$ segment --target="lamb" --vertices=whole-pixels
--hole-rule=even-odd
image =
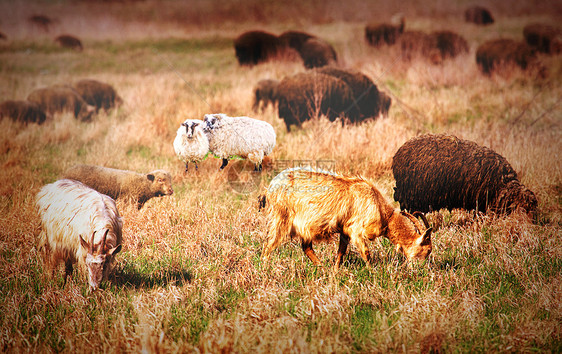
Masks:
[[[56,37],[54,41],[59,44],[62,48],[67,48],[72,49],[77,51],[81,51],[83,50],[83,46],[81,41],[77,37],[70,35],[60,35]]]
[[[277,102],[277,89],[279,84],[279,80],[269,79],[264,79],[259,81],[254,89],[254,102],[252,108],[254,112],[258,112],[261,102],[261,109],[264,110],[270,103],[273,107]]]
[[[487,147],[480,146],[473,142],[460,139],[452,135],[438,135],[426,134],[407,141],[393,156],[392,169],[396,183],[394,199],[399,202],[402,209],[425,212],[443,209],[463,208],[470,210],[491,211],[508,214],[519,208],[530,214],[534,213],[537,207],[537,200],[533,192],[523,186],[519,181],[516,173],[506,159]]]
[[[113,199],[94,190],[79,182],[66,179],[62,179],[43,187],[36,197],[36,206],[41,219],[42,230],[39,236],[39,249],[43,250],[46,263],[54,272],[61,261],[65,262],[65,274],[64,279],[65,285],[68,276],[72,274],[74,264],[78,262],[85,265],[88,271],[88,281],[92,290],[96,290],[113,268],[115,255],[120,252],[122,245],[122,221]]]
[[[149,200],[154,197],[158,197],[166,195],[172,195],[173,191],[171,181],[171,176],[167,171],[161,170],[157,170],[144,174],[126,170],[122,170],[92,165],[76,165],[63,172],[63,178],[79,181],[99,192],[107,195],[114,199],[123,198],[130,200],[136,203],[139,210]]]
[[[178,129],[176,137],[173,143],[174,149],[179,158],[185,163],[185,172],[188,172],[188,163],[191,162],[195,164],[196,171],[198,167],[197,163],[204,159],[207,155],[209,151],[209,141],[203,129],[204,122],[200,120],[194,120],[186,119]]]
[[[14,121],[18,121],[26,124],[29,123],[35,123],[40,124],[44,123],[47,117],[45,113],[38,104],[34,102],[18,100],[17,101],[11,100],[1,102],[0,107],[0,118],[9,117]]]
[[[28,96],[26,100],[38,103],[41,108],[47,113],[51,115],[58,113],[70,112],[73,113],[74,117],[82,121],[90,121],[92,116],[95,111],[95,107],[88,105],[80,95],[71,87],[63,85],[54,85],[54,86],[33,90]]]
[[[222,160],[221,170],[226,167],[230,158],[236,156],[247,158],[255,164],[255,171],[261,171],[263,158],[271,153],[276,143],[276,135],[274,129],[269,123],[247,117],[230,117],[222,113],[220,114],[206,114],[204,118],[206,126],[204,128],[209,140],[209,146],[211,151]]]
[[[73,83],[72,86],[85,101],[90,105],[96,107],[96,114],[102,107],[105,112],[113,108],[120,106],[123,102],[122,98],[117,93],[115,89],[110,85],[106,83],[91,79],[83,79]]]
[[[265,195],[260,196],[260,206],[266,208],[268,217],[268,240],[263,252],[263,258],[268,259],[272,251],[277,248],[286,235],[300,240],[304,253],[316,266],[321,264],[312,247],[313,242],[331,239],[335,234],[339,234],[339,246],[335,266],[336,270],[341,264],[349,243],[353,243],[366,263],[370,265],[372,258],[366,241],[382,236],[389,238],[396,246],[396,251],[401,252],[410,260],[427,258],[432,250],[431,236],[432,228],[428,227],[427,220],[421,214],[425,227],[412,215],[393,208],[372,183],[359,176],[345,176],[340,174],[322,171],[315,171],[309,168],[291,168],[283,171],[271,181]]]

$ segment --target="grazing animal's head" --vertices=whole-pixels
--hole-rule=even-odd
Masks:
[[[500,212],[505,212],[509,214],[520,208],[530,216],[533,217],[536,211],[538,204],[535,194],[530,190],[522,185],[518,180],[511,180],[498,194],[496,204],[496,210]]]
[[[147,174],[146,177],[150,183],[150,188],[152,192],[152,195],[158,197],[166,195],[173,195],[173,190],[171,180],[171,176],[169,172],[162,170],[156,170]]]
[[[415,211],[413,215],[403,211],[395,210],[390,218],[388,225],[389,239],[395,243],[397,252],[402,252],[408,260],[422,260],[427,258],[432,251],[431,234],[432,230],[423,214]],[[414,215],[420,216],[424,222],[423,226]]]
[[[196,128],[201,124],[199,122],[191,120],[187,120],[181,124],[184,128],[185,126],[186,134],[186,135],[188,139],[192,139],[195,135],[196,131],[195,133]]]
[[[87,250],[86,261],[86,265],[88,272],[88,279],[90,287],[94,290],[98,288],[103,279],[107,277],[109,270],[111,260],[114,255],[121,251],[121,246],[120,244],[112,248],[108,248],[106,244],[106,239],[109,232],[109,228],[105,232],[101,242],[95,243],[95,230],[92,234],[90,242],[85,241],[81,235],[79,234],[81,246]]]
[[[222,124],[222,122],[223,118],[227,115],[220,113],[222,114],[206,114],[204,117],[205,126],[204,127],[204,131],[208,132],[209,131],[213,129],[219,128]]]

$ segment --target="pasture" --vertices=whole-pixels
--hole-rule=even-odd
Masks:
[[[0,346],[2,352],[388,352],[561,352],[562,344],[562,55],[538,55],[548,74],[509,68],[491,76],[482,75],[474,61],[477,45],[499,36],[523,40],[522,29],[528,22],[562,23],[560,2],[499,1],[490,6],[497,22],[482,27],[462,21],[467,1],[384,4],[362,1],[257,1],[142,1],[106,2],[66,1],[0,1],[0,31],[8,37],[0,40],[0,100],[25,99],[34,88],[91,78],[112,84],[125,104],[84,123],[64,113],[40,125],[25,125],[5,119],[0,122]],[[522,183],[537,195],[538,213],[532,221],[522,214],[500,215],[441,210],[426,215],[433,228],[433,251],[428,261],[408,264],[387,239],[378,239],[370,244],[375,266],[369,268],[352,247],[337,273],[332,270],[338,242],[314,245],[323,266],[313,266],[297,243],[284,242],[265,263],[261,258],[268,222],[258,210],[258,196],[277,173],[290,166],[312,163],[348,174],[359,174],[372,181],[389,201],[393,200],[392,156],[411,137],[427,133],[449,133],[491,148],[509,160]],[[36,193],[74,164],[93,164],[145,173],[160,168],[172,173],[174,195],[150,199],[142,209],[122,201],[116,202],[123,219],[123,249],[116,257],[116,270],[97,292],[89,292],[85,271],[79,268],[64,287],[62,269],[51,279],[35,243],[41,227],[34,203]],[[321,117],[288,132],[274,108],[252,113],[252,89],[261,78],[279,79],[305,70],[301,61],[275,60],[252,67],[238,66],[232,40],[245,30],[261,29],[277,34],[287,30],[303,30],[327,40],[336,49],[340,66],[363,72],[393,98],[389,116],[344,126]],[[179,125],[186,119],[202,119],[205,113],[222,113],[232,116],[246,115],[269,122],[277,133],[277,143],[261,174],[254,174],[251,161],[233,160],[220,172],[220,159],[209,157],[184,174],[185,165],[175,156],[172,144]],[[406,28],[428,32],[448,28],[466,37],[470,52],[436,65],[418,57],[406,62],[394,47],[372,48],[364,41],[365,24],[386,21],[399,10],[405,14]],[[63,32],[79,37],[83,51],[62,48],[52,40]],[[57,19],[47,32],[26,20],[36,13]]]

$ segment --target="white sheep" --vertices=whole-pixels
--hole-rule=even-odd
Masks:
[[[207,135],[211,152],[222,159],[221,170],[227,166],[229,158],[236,156],[247,158],[255,164],[255,171],[261,171],[263,158],[273,150],[276,142],[276,135],[272,126],[267,122],[247,117],[230,117],[223,113],[219,114],[206,114],[204,118],[206,124],[204,129]]]
[[[191,162],[195,164],[196,171],[198,167],[196,164],[205,158],[209,151],[209,141],[203,129],[203,121],[199,120],[194,120],[186,119],[178,129],[176,137],[173,143],[174,150],[177,155],[185,164],[185,171],[188,172],[188,163]]]
[[[99,286],[102,280],[106,279],[114,264],[114,256],[121,250],[122,238],[122,221],[113,199],[86,186],[80,182],[67,179],[62,179],[44,186],[36,196],[36,206],[41,219],[42,230],[39,236],[39,248],[44,250],[45,254],[46,265],[54,272],[61,261],[65,262],[65,285],[68,275],[72,275],[74,263],[79,262],[87,266],[89,286],[94,290]]]

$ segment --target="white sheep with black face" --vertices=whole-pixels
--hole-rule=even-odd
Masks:
[[[209,151],[209,141],[203,129],[204,127],[204,122],[200,120],[196,120],[186,119],[178,129],[176,137],[173,144],[175,152],[180,159],[184,162],[186,167],[185,171],[188,172],[188,163],[191,162],[195,164],[195,168],[198,168],[197,163],[205,158]]]
[[[37,195],[36,200],[37,209],[41,219],[42,230],[39,236],[39,248],[44,250],[45,254],[46,265],[54,271],[60,262],[65,262],[65,283],[68,276],[72,274],[74,264],[78,262],[85,264],[88,271],[88,279],[90,287],[94,290],[98,288],[103,279],[106,279],[113,267],[115,255],[122,249],[122,220],[113,199],[86,186],[80,182],[67,179],[63,179],[44,186]]]
[[[261,171],[263,158],[271,153],[276,143],[276,135],[272,126],[267,122],[243,116],[241,117],[232,117],[222,114],[205,114],[205,125],[204,129],[209,141],[209,148],[214,154],[222,159],[221,169],[227,166],[229,159],[235,156],[248,159],[254,163],[256,171]]]

